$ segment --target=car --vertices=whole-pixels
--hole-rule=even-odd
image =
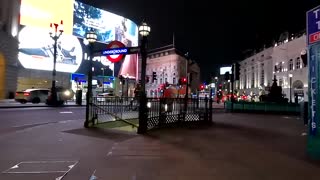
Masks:
[[[53,101],[51,90],[49,92],[48,99],[47,97],[46,104],[49,105],[62,105],[69,100],[73,100],[72,99],[74,95],[74,92],[70,89],[62,87],[57,86],[56,89],[57,101]]]
[[[113,93],[111,92],[105,92],[107,93],[102,93],[97,95],[97,101],[100,102],[108,102],[112,101],[115,97]]]
[[[48,97],[49,91],[51,90],[47,89],[37,89],[31,88],[33,89],[27,89],[23,91],[17,91],[15,95],[15,101],[19,102],[23,104],[30,102],[34,104],[37,104],[42,102],[46,102],[46,100]]]

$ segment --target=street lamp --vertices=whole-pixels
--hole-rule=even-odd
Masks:
[[[147,37],[149,34],[151,29],[147,24],[144,20],[141,25],[139,27],[139,34],[142,36],[140,49],[141,57],[141,84],[140,99],[139,118],[139,124],[138,133],[143,134],[141,133],[145,133],[147,130],[147,101],[145,92],[146,76],[146,66],[147,52],[146,48],[147,42]]]
[[[56,23],[50,23],[50,33],[49,31],[50,36],[54,41],[54,47],[53,45],[54,51],[53,58],[54,56],[53,64],[52,79],[51,96],[51,102],[54,106],[55,105],[57,104],[57,100],[56,83],[56,70],[57,52],[57,42],[61,35],[62,35],[63,31],[63,21],[61,20],[60,24]]]
[[[102,72],[102,93],[104,93],[104,68],[101,68]]]
[[[290,87],[289,89],[290,93],[289,91],[290,97],[290,103],[292,103],[292,80],[293,74],[290,73],[289,76],[289,81],[290,79],[289,83],[289,87]]]
[[[92,30],[90,30],[90,31],[86,33],[86,39],[89,43],[90,58],[89,62],[88,73],[88,78],[86,100],[86,118],[85,120],[84,127],[88,128],[89,126],[90,118],[90,114],[89,116],[90,111],[89,108],[92,103],[92,70],[93,64],[92,66],[93,52],[93,44],[96,42],[97,38],[97,34]]]

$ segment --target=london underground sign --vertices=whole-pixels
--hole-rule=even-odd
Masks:
[[[113,63],[119,62],[120,61],[124,58],[126,54],[135,54],[139,52],[140,51],[140,47],[125,47],[125,45],[118,41],[112,41],[107,45],[107,49],[106,49],[102,51],[101,50],[101,54],[106,56],[108,60],[112,62]]]
[[[140,47],[125,47],[125,45],[119,41],[112,41],[107,45],[107,49],[106,49],[102,51],[101,52],[102,55],[105,55],[110,62],[115,63],[120,61],[124,58],[126,54],[134,54],[139,52],[140,51]]]
[[[308,44],[311,44],[320,41],[320,6],[317,7],[307,12],[307,30]]]
[[[107,45],[107,49],[102,52],[102,53],[105,52],[104,56],[105,55],[107,55],[107,59],[113,63],[115,63],[121,61],[123,58],[124,60],[125,54],[123,53],[110,53],[112,49],[118,49],[118,51],[121,51],[121,48],[125,48],[125,46],[122,42],[118,41],[113,41],[111,42]],[[110,51],[109,53],[106,51]],[[115,52],[117,51],[112,51]]]

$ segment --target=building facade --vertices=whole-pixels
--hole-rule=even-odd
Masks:
[[[200,69],[197,63],[192,60],[188,59],[183,53],[176,49],[173,45],[169,45],[161,48],[154,49],[148,52],[147,64],[146,73],[147,76],[146,91],[148,97],[160,97],[162,94],[163,85],[167,83],[174,86],[178,85],[179,79],[184,78],[189,74],[190,88],[191,93],[196,93],[200,83]],[[153,80],[153,71],[156,75],[156,80]]]
[[[18,42],[17,38],[18,28],[18,18],[20,7],[20,0],[2,0],[0,3],[0,99],[9,98],[13,98],[16,89],[17,79],[17,73],[18,69],[17,65],[18,49]]]
[[[256,95],[263,94],[267,86],[268,88],[272,83],[273,76],[272,75],[272,65],[273,63],[272,58],[273,48],[267,48],[260,52],[253,55],[240,62],[239,61],[240,67],[240,79],[236,86],[236,89],[238,89],[241,96],[243,94],[248,95]]]
[[[308,88],[308,73],[306,59],[306,37],[304,34],[303,36],[296,38],[281,44],[275,46],[273,52],[272,56],[273,62],[273,73],[278,81],[278,85],[282,86],[283,93],[290,101],[290,90],[291,92],[291,100],[294,101],[296,97],[299,101],[308,100],[308,96],[307,92]]]
[[[275,44],[275,46],[265,49],[239,62],[240,66],[240,80],[237,88],[240,95],[247,95],[251,96],[264,94],[267,93],[273,82],[274,77],[276,77],[278,85],[282,87],[283,95],[290,100],[299,102],[307,99],[308,95],[307,93],[308,83],[308,79],[306,57],[306,36],[304,35],[295,38],[287,39],[283,42]],[[290,96],[290,91],[291,93],[291,99]]]

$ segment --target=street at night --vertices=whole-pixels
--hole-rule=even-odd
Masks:
[[[205,179],[250,179],[254,180],[262,178],[267,179],[315,179],[319,177],[315,172],[319,171],[320,165],[307,159],[305,152],[305,138],[306,128],[300,118],[296,116],[240,114],[213,113],[214,125],[210,127],[188,128],[172,128],[153,131],[144,136],[140,136],[135,133],[111,130],[93,130],[83,128],[84,116],[83,108],[51,108],[43,107],[39,108],[18,109],[14,108],[8,109],[0,109],[1,114],[0,145],[1,143],[0,166],[1,172],[0,179],[12,180],[27,179],[54,179],[63,176],[63,180],[88,180],[92,175],[100,179],[194,179],[198,177]]]

